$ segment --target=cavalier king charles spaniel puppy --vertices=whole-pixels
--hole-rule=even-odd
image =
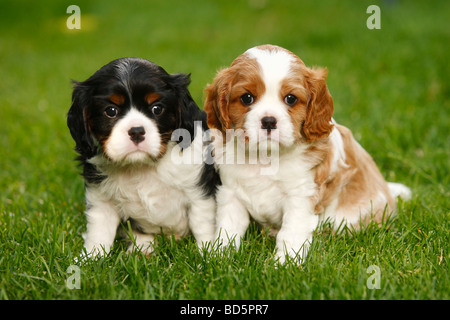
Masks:
[[[206,114],[198,108],[187,88],[190,81],[188,74],[169,74],[161,67],[147,60],[136,58],[121,58],[113,61],[101,68],[85,81],[75,82],[71,107],[68,113],[67,123],[76,145],[75,150],[79,153],[85,182],[87,230],[84,236],[86,254],[94,256],[102,256],[110,251],[120,223],[130,222],[133,244],[129,250],[137,247],[145,253],[151,253],[156,233],[173,234],[180,237],[192,232],[200,248],[214,239],[216,206],[214,196],[219,177],[213,165],[206,164],[202,161],[193,162],[173,161],[177,157],[183,157],[183,154],[202,158],[205,148],[200,131],[207,130]],[[178,130],[184,130],[186,134],[177,134],[178,139],[173,139],[173,134]]]
[[[320,68],[309,68],[293,53],[283,48],[271,45],[264,45],[250,49],[234,60],[230,67],[219,71],[214,80],[206,89],[205,109],[209,128],[217,130],[213,141],[216,163],[222,183],[217,189],[217,245],[221,248],[231,245],[238,247],[252,217],[265,228],[271,228],[276,235],[276,258],[280,264],[290,259],[299,264],[304,260],[315,229],[322,220],[329,218],[338,226],[342,223],[356,226],[370,220],[379,221],[396,210],[396,197],[410,198],[411,192],[407,187],[401,184],[386,182],[371,157],[357,142],[349,129],[333,121],[333,101],[326,84],[327,70]]]

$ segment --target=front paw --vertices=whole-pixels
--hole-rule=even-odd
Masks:
[[[240,243],[240,239],[237,240],[237,242],[235,237],[231,238],[231,239],[227,237],[223,238],[224,237],[219,237],[213,242],[211,242],[209,247],[208,254],[211,255],[215,256],[219,258],[223,258],[232,256],[232,253],[238,251]]]
[[[305,261],[308,253],[309,243],[310,242],[305,242],[301,248],[300,249],[288,248],[278,249],[275,254],[274,259],[278,265],[285,265],[288,263],[293,263],[293,264],[298,266],[302,265]]]
[[[154,254],[154,249],[153,245],[148,243],[144,244],[138,245],[132,243],[132,244],[129,245],[126,251],[127,254],[132,254],[133,252],[137,252],[147,256],[152,256],[150,255]]]
[[[109,250],[107,251],[101,246],[95,246],[88,249],[85,247],[81,254],[79,256],[74,258],[74,261],[76,264],[81,263],[85,263],[89,261],[92,261],[100,259],[108,255]]]
[[[297,255],[293,256],[284,253],[280,253],[276,252],[274,256],[274,260],[276,264],[276,268],[278,266],[287,265],[290,263],[291,263],[296,266],[298,266],[302,265],[303,261],[303,259]]]
[[[276,252],[274,257],[274,261],[275,261],[277,265],[285,265],[287,258],[286,260],[286,255],[283,253]]]

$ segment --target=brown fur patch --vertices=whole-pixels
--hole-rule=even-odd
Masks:
[[[327,139],[321,140],[324,144],[313,143],[310,150],[316,157],[324,159],[315,167],[315,181],[318,187],[318,192],[314,199],[316,215],[324,212],[326,208],[334,199],[338,198],[337,210],[346,212],[349,219],[361,213],[373,213],[373,219],[378,222],[381,222],[386,205],[385,201],[379,201],[380,193],[386,198],[388,214],[394,209],[394,202],[391,196],[386,182],[382,176],[375,163],[370,156],[354,139],[350,130],[345,127],[340,125],[336,125],[343,140],[345,155],[346,156],[345,163],[338,163],[337,169],[333,174],[331,171],[331,160],[333,157],[333,150],[331,145]],[[370,220],[370,215],[360,217],[366,222]]]
[[[121,105],[123,105],[125,101],[125,97],[123,95],[117,94],[115,93],[109,97],[109,100],[113,103],[120,106]]]
[[[304,78],[304,83],[310,95],[307,106],[305,121],[302,128],[303,136],[309,141],[314,141],[328,136],[331,132],[333,126],[330,122],[334,111],[333,102],[332,98],[326,85],[327,69],[312,69],[306,68],[303,72]]]
[[[230,67],[219,71],[214,80],[205,90],[207,97],[205,102],[204,109],[207,114],[208,127],[221,130],[223,134],[229,129],[234,128],[235,129],[242,128],[245,121],[245,115],[248,111],[249,107],[242,104],[239,98],[246,93],[251,93],[255,98],[255,102],[264,93],[265,88],[256,59],[249,58],[246,53],[236,58]]]
[[[338,208],[348,208],[356,206],[363,201],[367,201],[369,206],[371,201],[375,201],[378,197],[379,191],[383,194],[387,200],[388,208],[389,211],[394,209],[394,202],[391,196],[386,182],[370,155],[355,141],[350,130],[343,126],[338,125],[337,128],[341,134],[343,139],[346,156],[346,162],[350,167],[355,169],[355,173],[343,187],[339,199]],[[380,221],[386,205],[386,203],[373,203],[372,211],[375,215],[375,220]]]
[[[336,179],[336,177],[331,175],[331,162],[333,158],[333,149],[331,143],[329,143],[328,139],[323,139],[311,144],[307,151],[311,156],[311,160],[315,162],[316,164],[313,170],[315,170],[315,182],[318,187],[318,191],[314,199],[315,207],[315,213],[319,214],[323,213],[325,209],[333,199],[333,196],[336,192],[336,187],[340,181],[340,179]]]
[[[150,105],[154,103],[154,102],[161,98],[161,95],[157,93],[149,93],[145,96],[145,100],[149,106]]]
[[[285,97],[289,94],[295,95],[298,100],[295,105],[289,107],[288,111],[292,122],[294,127],[294,131],[295,139],[298,140],[302,138],[301,132],[302,126],[306,117],[307,103],[309,96],[307,91],[305,87],[301,83],[301,74],[295,74],[290,77],[285,78],[282,82],[281,86],[280,95],[280,99],[283,101]]]

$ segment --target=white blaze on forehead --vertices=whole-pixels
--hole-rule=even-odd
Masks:
[[[250,106],[250,110],[246,115],[246,120],[244,125],[250,143],[263,141],[267,139],[268,135],[267,131],[261,128],[261,119],[267,116],[273,117],[277,120],[276,130],[270,134],[270,139],[275,140],[281,144],[289,147],[294,141],[294,128],[288,111],[288,107],[280,96],[280,91],[283,80],[290,75],[292,62],[295,62],[293,56],[289,52],[282,50],[268,50],[257,48],[252,48],[247,51],[248,57],[257,61],[261,70],[261,77],[265,87],[264,93],[260,96],[256,98],[256,102]]]
[[[255,47],[250,49],[246,51],[250,56],[251,58],[255,58],[259,64],[261,68],[263,81],[266,85],[266,90],[270,89],[274,89],[278,91],[281,85],[281,81],[289,75],[291,68],[291,64],[294,60],[291,54],[283,50],[268,50],[260,49]]]

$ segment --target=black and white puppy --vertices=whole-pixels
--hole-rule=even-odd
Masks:
[[[87,230],[84,236],[86,253],[94,255],[103,255],[109,252],[121,222],[130,221],[134,240],[130,250],[135,246],[147,253],[152,252],[155,234],[164,233],[181,237],[192,232],[200,248],[215,238],[215,204],[214,195],[219,178],[213,166],[201,161],[180,161],[173,158],[187,156],[203,159],[205,148],[202,137],[197,131],[207,130],[205,113],[198,108],[187,88],[190,81],[189,76],[184,74],[169,74],[161,67],[147,60],[136,58],[122,58],[111,62],[100,69],[84,82],[75,82],[71,107],[68,113],[67,123],[76,145],[75,150],[79,153],[85,181]],[[176,130],[184,129],[188,134],[176,134],[180,141],[170,138]]]

